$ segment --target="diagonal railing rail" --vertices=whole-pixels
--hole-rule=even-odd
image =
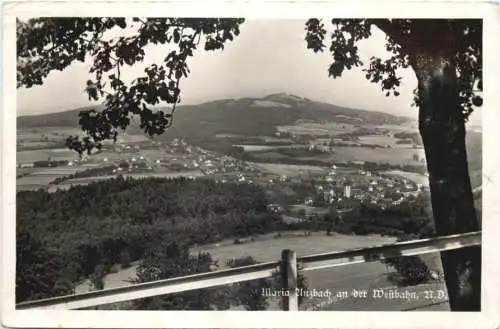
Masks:
[[[128,286],[85,293],[20,303],[16,305],[16,309],[21,310],[58,309],[62,310],[78,309],[150,297],[200,289],[271,277],[279,272],[284,288],[291,293],[283,297],[283,310],[298,310],[297,285],[297,271],[309,271],[331,267],[368,262],[372,262],[395,257],[420,255],[480,245],[482,233],[478,231],[468,233],[400,242],[372,247],[297,257],[294,251],[288,250],[282,250],[282,260],[246,266],[156,281]]]

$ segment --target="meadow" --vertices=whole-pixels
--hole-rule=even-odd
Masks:
[[[60,148],[55,149],[46,149],[28,150],[18,151],[17,154],[17,159],[16,159],[18,163],[31,163],[36,161],[47,160],[49,158],[54,161],[61,160],[70,160],[68,161],[74,160],[78,158],[78,154],[68,149]]]
[[[22,177],[17,178],[16,183],[16,191],[27,190],[35,190],[41,188],[46,188],[49,186],[50,182],[59,177],[68,175],[73,174],[76,172],[85,170],[87,168],[83,166],[76,166],[72,167],[65,167],[43,168],[18,168],[17,173],[18,175],[22,174]]]
[[[416,153],[421,160],[424,155],[424,149],[402,148],[379,148],[357,147],[335,147],[333,150],[325,152],[316,151],[315,153],[305,150],[295,154],[289,154],[282,149],[278,149],[261,151],[245,152],[244,156],[246,161],[267,162],[282,162],[286,163],[293,162],[303,164],[312,163],[316,165],[323,165],[328,166],[334,163],[359,162],[366,162],[387,163],[393,165],[413,165],[420,166],[424,164],[419,161],[415,161],[413,157]]]
[[[259,145],[235,145],[233,146],[244,148],[242,149],[246,152],[258,151],[271,150],[277,148],[277,146]]]
[[[385,135],[368,135],[364,136],[360,136],[358,141],[360,144],[375,145],[384,146],[388,145],[393,148],[408,148],[412,149],[413,148],[413,144],[399,144],[397,143],[398,139]]]
[[[308,165],[294,165],[275,163],[249,163],[253,166],[258,168],[263,171],[271,174],[280,175],[295,176],[299,176],[303,174],[315,174],[319,175],[324,174],[328,172],[328,168],[318,166]]]
[[[293,125],[288,125],[278,126],[278,131],[291,134],[298,135],[322,136],[327,135],[332,137],[337,135],[354,132],[357,128],[351,124],[346,124],[331,122],[321,123],[304,122]]]
[[[394,165],[420,165],[423,164],[413,159],[413,154],[418,154],[421,159],[424,155],[424,149],[390,148],[380,148],[350,147],[336,147],[334,151],[329,153],[330,157],[327,159],[330,161],[342,162],[351,161],[364,161],[388,163]]]
[[[19,142],[30,141],[35,141],[42,140],[42,137],[47,137],[44,139],[51,141],[57,141],[71,135],[80,135],[82,131],[77,128],[68,127],[64,126],[46,127],[27,128],[20,126],[17,130],[17,139]]]
[[[427,176],[416,173],[408,172],[400,170],[392,170],[388,171],[382,172],[384,174],[398,176],[403,177],[407,179],[423,186],[428,186],[429,184],[429,179]]]

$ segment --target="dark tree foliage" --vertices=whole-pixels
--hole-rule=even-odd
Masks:
[[[332,56],[332,63],[328,70],[329,77],[339,78],[345,70],[364,65],[359,58],[357,43],[371,36],[373,26],[379,29],[386,35],[386,50],[391,54],[388,59],[372,57],[364,69],[367,78],[370,82],[379,84],[386,95],[399,95],[398,88],[401,83],[398,70],[402,68],[412,68],[417,78],[414,102],[419,109],[419,128],[425,152],[429,177],[434,220],[437,234],[442,235],[481,230],[475,211],[469,173],[465,140],[465,122],[476,106],[482,106],[482,19],[331,19],[331,32],[321,20],[314,18],[306,22],[306,46],[316,52],[328,49]],[[479,246],[445,252],[441,254],[451,309],[455,311],[479,311],[481,307],[481,250]]]
[[[157,240],[147,251],[145,258],[138,267],[136,283],[146,282],[207,272],[211,271],[211,266],[215,265],[209,253],[201,253],[196,256],[190,254],[189,246],[175,241],[161,240]],[[219,287],[202,289],[164,296],[159,296],[140,300],[135,303],[135,309],[144,310],[227,310],[230,306],[230,298],[231,292],[229,287]]]
[[[102,270],[106,272],[115,264],[125,265],[142,258],[152,240],[159,239],[182,241],[187,245],[212,243],[223,239],[269,232],[278,228],[278,218],[267,210],[268,201],[262,189],[256,186],[232,184],[221,184],[208,180],[190,181],[186,179],[167,180],[154,178],[139,180],[118,178],[109,181],[97,182],[84,186],[75,186],[66,191],[50,193],[43,190],[21,192],[17,193],[17,202],[23,206],[17,208],[17,228],[32,235],[54,251],[47,266],[56,260],[61,266],[59,276],[73,282],[91,276],[96,277]],[[25,258],[20,258],[22,267],[18,271],[21,276],[31,268]],[[52,291],[48,296],[55,296],[59,292]]]
[[[105,108],[101,111],[92,110],[81,112],[79,123],[86,136],[82,138],[71,136],[67,139],[67,146],[81,154],[101,147],[104,140],[116,140],[120,129],[127,129],[133,116],[140,118],[140,126],[148,136],[161,135],[172,123],[176,104],[180,102],[180,80],[189,74],[188,62],[200,45],[207,51],[223,49],[226,42],[231,41],[240,34],[239,25],[245,21],[240,18],[108,18],[93,17],[95,18],[38,18],[25,21],[17,20],[17,86],[29,88],[35,85],[41,85],[49,74],[55,70],[62,71],[76,61],[91,61],[91,72],[95,78],[86,82],[85,90],[89,96],[89,100],[103,100]],[[121,74],[121,68],[143,62],[146,55],[144,48],[149,45],[165,46],[165,56],[163,62],[153,64],[145,69],[144,75],[136,77],[132,82],[124,80]],[[156,111],[152,107],[161,103],[173,105],[171,112]],[[119,29],[126,31],[128,36],[109,38],[109,32]]]
[[[49,250],[46,245],[34,238],[29,233],[21,232],[16,235],[16,302],[52,297],[56,295],[70,294],[73,290],[72,283],[62,277],[63,264],[58,256],[56,252]]]
[[[419,257],[415,256],[410,256],[406,257],[390,258],[381,262],[394,268],[397,272],[402,278],[401,284],[406,285],[416,285],[427,282],[431,277],[431,273],[429,269],[425,263]]]
[[[271,282],[267,279],[261,279],[259,280],[254,280],[240,283],[235,285],[234,290],[234,297],[233,299],[237,305],[243,305],[246,310],[265,310],[270,306],[266,296],[262,293],[262,289],[271,288]],[[257,264],[257,261],[253,257],[249,256],[228,261],[228,265],[232,268]]]
[[[329,34],[324,22],[318,19],[309,19],[306,24],[306,35],[307,47],[315,52],[323,51],[327,47],[332,56],[333,61],[329,68],[328,75],[334,78],[340,77],[345,70],[364,65],[358,54],[357,42],[370,37],[373,25],[386,34],[386,49],[392,56],[386,60],[372,56],[367,66],[363,69],[366,73],[366,79],[373,83],[378,83],[387,96],[391,94],[399,96],[398,88],[401,83],[401,79],[398,75],[398,69],[410,67],[417,71],[422,63],[416,63],[425,60],[419,56],[427,53],[446,56],[456,69],[456,73],[459,83],[458,89],[462,114],[466,118],[473,112],[474,106],[482,106],[482,20],[466,19],[462,20],[454,19],[450,20],[410,19],[391,20],[387,19],[331,19],[332,28]],[[418,88],[415,88],[415,105],[420,105],[420,96]]]

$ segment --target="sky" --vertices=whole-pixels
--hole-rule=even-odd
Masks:
[[[411,106],[414,89],[417,83],[414,73],[409,69],[399,71],[403,79],[399,97],[392,96],[386,97],[380,86],[366,80],[361,67],[345,71],[341,78],[333,79],[328,77],[327,69],[332,60],[328,52],[318,53],[306,49],[304,20],[276,19],[248,19],[241,27],[241,33],[233,42],[227,43],[223,51],[207,52],[202,49],[198,50],[188,63],[192,73],[181,82],[181,95],[183,104],[195,104],[218,99],[249,97],[260,97],[273,93],[282,92],[342,106],[361,109],[387,112],[392,114],[416,118],[417,109]],[[18,89],[18,115],[24,115],[63,111],[92,104],[83,90],[86,81],[93,76],[88,72],[91,63],[76,63],[61,72],[57,71],[51,73],[42,86]],[[385,49],[385,34],[373,27],[371,37],[358,43],[361,61],[367,64],[371,56],[386,58],[390,56]],[[144,64],[122,69],[122,76],[134,77],[144,75],[144,67],[155,62],[159,64],[168,52],[168,46],[152,46],[147,49]],[[480,112],[476,111],[470,121],[475,124],[480,123]]]

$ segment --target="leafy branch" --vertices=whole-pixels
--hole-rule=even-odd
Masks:
[[[180,80],[189,75],[188,59],[192,56],[204,37],[204,50],[223,50],[225,42],[232,41],[239,33],[239,25],[245,21],[240,18],[136,18],[129,20],[122,18],[40,18],[22,22],[18,20],[17,30],[18,36],[17,46],[18,50],[18,87],[30,88],[35,85],[41,85],[50,72],[64,69],[76,60],[84,62],[89,54],[91,61],[90,73],[94,74],[94,80],[88,80],[85,88],[90,100],[103,100],[104,109],[98,112],[94,109],[80,113],[79,123],[85,135],[83,139],[71,135],[68,139],[66,145],[81,155],[85,152],[91,153],[94,148],[101,148],[104,140],[110,139],[115,141],[119,131],[128,128],[134,115],[140,118],[140,127],[150,138],[163,133],[173,124],[173,118],[177,104],[181,101],[180,92]],[[145,68],[145,74],[128,83],[121,78],[121,69],[124,65],[133,66],[144,61],[145,47],[150,44],[157,45],[169,45],[170,50],[162,62]],[[132,35],[105,39],[106,32],[118,28],[132,32]],[[171,111],[154,110],[154,107],[163,104],[172,104]],[[88,33],[92,33],[92,37],[88,39]],[[134,28],[134,23],[140,24]]]

